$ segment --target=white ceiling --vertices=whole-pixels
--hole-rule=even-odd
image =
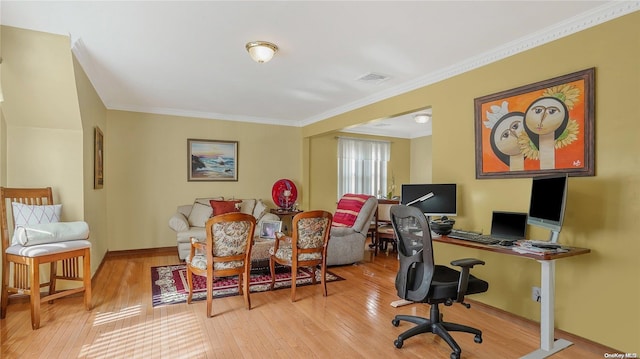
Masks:
[[[458,74],[640,9],[639,1],[449,1],[180,1],[4,1],[0,1],[0,22],[5,25],[70,36],[73,50],[107,108],[112,109],[294,126],[303,126]],[[419,127],[402,127],[400,123],[415,125],[410,117],[403,120],[383,121],[350,131],[410,138],[431,134],[430,123]],[[271,41],[281,48],[271,62],[264,64],[253,63],[245,49],[245,43],[257,40]],[[369,73],[388,75],[389,79],[380,83],[367,83],[356,80]]]

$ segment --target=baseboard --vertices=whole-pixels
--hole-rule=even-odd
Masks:
[[[489,314],[519,325],[539,331],[540,323],[514,314],[506,311],[477,301],[465,297],[465,302],[473,305],[475,310],[480,310]],[[568,340],[586,350],[593,353],[595,357],[602,357],[604,353],[622,353],[622,351],[600,344],[579,336],[559,329],[555,329],[554,336],[556,339],[560,338]]]
[[[116,251],[107,251],[103,260],[109,257],[128,256],[133,256],[156,255],[177,254],[177,249],[176,245],[171,247],[146,248],[144,249],[122,250]]]

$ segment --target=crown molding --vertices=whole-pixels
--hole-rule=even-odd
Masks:
[[[640,1],[613,1],[592,10],[568,19],[563,22],[503,45],[495,49],[476,56],[438,71],[375,94],[362,99],[300,121],[300,127],[305,126],[381,101],[461,74],[559,39],[620,17],[640,10]]]

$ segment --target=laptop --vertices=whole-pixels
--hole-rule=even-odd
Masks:
[[[493,210],[490,237],[502,241],[513,241],[525,239],[525,235],[527,218],[527,213],[514,212],[494,211]]]

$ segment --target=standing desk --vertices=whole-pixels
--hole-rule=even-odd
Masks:
[[[566,252],[546,254],[542,255],[516,252],[509,247],[492,246],[474,242],[456,239],[445,236],[431,239],[435,242],[445,243],[477,249],[536,260],[541,264],[541,304],[540,327],[540,348],[522,357],[524,359],[535,359],[548,357],[564,349],[573,344],[573,343],[563,339],[554,340],[554,310],[555,288],[555,260],[589,253],[590,249],[585,248],[562,246],[570,251]]]

